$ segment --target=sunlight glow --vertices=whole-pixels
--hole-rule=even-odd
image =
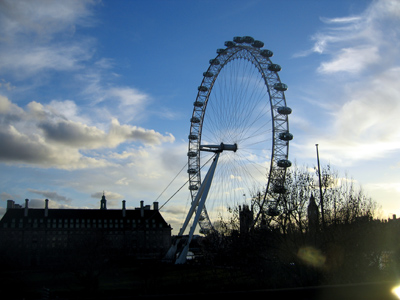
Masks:
[[[400,299],[400,285],[398,286],[397,286],[392,289],[392,293],[399,299]]]

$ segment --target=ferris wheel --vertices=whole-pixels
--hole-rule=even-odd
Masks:
[[[284,92],[287,90],[287,85],[281,82],[278,74],[282,67],[271,62],[272,51],[263,48],[264,43],[248,36],[244,36],[225,42],[225,48],[218,49],[216,57],[210,60],[208,69],[203,74],[203,78],[193,105],[193,111],[190,121],[190,132],[188,136],[188,164],[189,188],[191,195],[191,208],[181,229],[180,236],[194,215],[195,216],[189,237],[198,223],[201,232],[206,234],[214,230],[218,230],[218,226],[228,221],[235,209],[246,206],[254,210],[253,227],[267,215],[273,216],[278,214],[280,198],[285,191],[284,184],[286,169],[292,165],[288,158],[289,142],[294,137],[289,131],[288,117],[292,110],[287,106]]]

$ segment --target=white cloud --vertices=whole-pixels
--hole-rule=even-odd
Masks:
[[[6,114],[10,116],[17,116],[23,114],[23,110],[16,105],[12,103],[9,99],[1,95],[0,96],[0,114]]]
[[[91,18],[91,7],[97,1],[51,1],[47,0],[29,1],[15,1],[5,0],[0,2],[0,67],[3,73],[8,72],[18,79],[26,78],[36,75],[40,72],[52,70],[57,71],[70,71],[82,67],[81,63],[91,58],[92,54],[91,49],[94,41],[89,38],[80,38],[74,35],[76,25],[89,26],[95,22]]]
[[[322,73],[331,73],[338,72],[342,71],[352,73],[358,73],[362,71],[370,65],[375,64],[381,60],[378,53],[378,47],[372,46],[367,46],[365,47],[361,47],[345,48],[341,49],[339,54],[330,62],[323,62],[319,68],[318,71]]]
[[[397,79],[400,74],[400,66],[399,68],[390,70],[381,74],[370,80],[354,86],[356,88],[354,92],[348,95],[348,100],[336,114],[336,127],[340,130],[339,135],[359,140],[368,139],[384,141],[393,141],[399,133],[400,121],[398,117],[400,112],[400,88],[397,84]]]
[[[148,95],[144,94],[137,90],[132,88],[125,87],[123,88],[112,88],[107,91],[107,93],[110,98],[114,98],[118,99],[121,105],[124,106],[136,106],[141,104],[149,99]]]
[[[338,24],[351,23],[355,23],[361,21],[362,18],[359,16],[348,16],[350,17],[335,18],[331,18],[331,19],[323,17],[321,17],[321,21],[322,21],[325,23]]]
[[[107,166],[113,164],[106,158],[100,158],[93,156],[89,156],[89,153],[83,154],[84,149],[100,150],[105,148],[114,149],[124,143],[137,143],[147,146],[152,146],[174,142],[173,134],[164,135],[153,130],[129,125],[121,125],[117,119],[112,119],[107,132],[94,126],[88,125],[78,121],[72,121],[68,117],[80,120],[85,118],[80,118],[75,104],[71,101],[62,102],[57,101],[45,106],[37,102],[30,102],[27,106],[27,110],[22,109],[4,97],[0,97],[0,123],[4,126],[0,127],[0,134],[2,142],[0,146],[0,160],[9,163],[33,164],[37,166],[70,169]]]
[[[400,149],[400,118],[400,88],[398,84],[398,79],[400,75],[400,1],[373,1],[366,10],[358,15],[354,15],[347,17],[328,19],[322,19],[329,27],[313,36],[315,43],[312,51],[325,54],[317,70],[320,77],[325,83],[318,91],[317,97],[321,107],[324,107],[325,120],[317,119],[318,125],[314,125],[314,130],[309,130],[305,138],[292,144],[301,149],[298,143],[309,146],[316,143],[311,140],[317,141],[323,146],[325,159],[342,166],[347,166],[359,160],[369,160],[384,157],[392,152]]]
[[[358,83],[353,83],[353,89],[346,94],[347,100],[338,111],[333,114],[334,118],[334,122],[330,132],[332,135],[324,141],[337,156],[354,160],[382,157],[389,152],[400,149],[400,120],[398,116],[400,115],[400,88],[397,83],[400,75],[400,66],[378,74],[371,78]]]
[[[116,143],[118,144],[125,140],[139,141],[146,145],[158,145],[165,142],[173,142],[175,139],[172,134],[163,135],[153,130],[146,129],[135,126],[127,125],[120,125],[117,119],[113,119],[112,122],[109,134],[107,139],[108,143],[112,145]]]
[[[81,67],[80,62],[88,60],[91,56],[91,52],[86,47],[86,45],[78,44],[80,45],[62,44],[64,45],[42,46],[31,46],[27,45],[11,51],[7,48],[6,51],[0,51],[1,56],[0,63],[0,68],[4,71],[12,71],[17,78],[24,78],[28,76],[32,76],[43,71],[66,71],[75,70]]]
[[[116,107],[118,110],[121,117],[127,122],[144,118],[148,115],[144,113],[145,109],[151,101],[151,97],[148,95],[134,88],[126,87],[112,87],[112,88],[104,90],[103,94],[105,95],[105,101],[113,102],[117,101],[118,105]]]
[[[382,60],[398,57],[398,51],[390,51],[398,48],[400,30],[399,26],[400,2],[388,0],[375,1],[361,14],[347,17],[337,18],[320,18],[323,22],[330,26],[312,36],[314,44],[311,50],[305,51],[295,56],[303,56],[308,55],[313,52],[330,55],[330,61],[322,61],[319,71],[323,73],[346,72],[359,74],[370,66],[378,67]]]
[[[28,33],[34,33],[37,37],[46,38],[50,38],[57,33],[66,29],[73,33],[75,24],[85,25],[88,26],[94,21],[90,19],[91,15],[90,7],[98,1],[90,0],[73,1],[69,0],[62,1],[40,0],[31,1],[29,0],[21,0],[17,1],[9,0],[4,0],[0,2],[0,31],[3,38],[6,42],[12,42],[16,39],[26,38]]]
[[[70,100],[58,101],[60,100],[51,100],[50,103],[44,106],[39,103],[38,111],[46,112],[46,114],[55,116],[61,119],[69,120],[75,122],[86,123],[90,122],[90,118],[83,115],[81,111],[78,107],[74,101]],[[31,102],[27,105],[29,106],[35,102]]]
[[[15,89],[15,85],[14,87],[10,82],[5,81],[7,80],[1,79],[0,82],[0,88],[3,88],[7,90],[8,91],[13,91],[11,90]]]

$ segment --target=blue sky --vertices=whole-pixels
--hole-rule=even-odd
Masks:
[[[400,87],[398,80],[400,73],[400,5],[398,1],[329,0],[239,1],[232,0],[208,1],[110,1],[90,1],[0,0],[0,214],[4,214],[7,198],[22,204],[28,197],[32,207],[43,207],[43,200],[48,197],[52,208],[97,208],[104,190],[110,208],[120,208],[124,198],[128,207],[137,207],[142,199],[148,205],[157,199],[162,205],[186,180],[187,175],[184,171],[163,195],[164,190],[187,162],[187,139],[194,100],[209,60],[216,56],[216,49],[235,36],[249,35],[264,42],[266,48],[274,51],[273,62],[282,65],[280,79],[290,87],[285,96],[293,112],[290,118],[290,130],[295,138],[290,144],[290,159],[298,165],[316,166],[316,144],[318,143],[322,166],[329,163],[341,174],[348,174],[365,192],[381,205],[384,219],[394,213],[400,214],[399,152],[400,146]],[[165,217],[176,229],[187,207],[187,188],[177,199],[172,200],[162,209]]]

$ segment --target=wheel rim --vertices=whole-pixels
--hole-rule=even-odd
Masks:
[[[274,208],[279,207],[279,199],[284,191],[284,181],[286,168],[290,166],[288,159],[288,147],[292,136],[289,132],[288,115],[292,112],[286,105],[284,91],[288,88],[280,80],[278,74],[280,67],[270,61],[271,51],[261,49],[261,43],[249,37],[235,38],[236,42],[226,42],[227,48],[217,50],[218,55],[210,61],[210,66],[203,76],[194,105],[189,136],[188,158],[189,188],[194,200],[202,181],[202,174],[206,174],[207,168],[201,165],[211,160],[211,154],[200,150],[200,146],[206,144],[237,144],[238,151],[222,153],[214,178],[213,183],[199,222],[201,232],[206,233],[214,228],[217,220],[227,221],[225,213],[242,205],[253,205],[252,197],[260,190],[265,194],[259,206],[255,210],[255,217],[253,225],[260,221],[260,216],[264,215],[266,203],[273,204]]]

